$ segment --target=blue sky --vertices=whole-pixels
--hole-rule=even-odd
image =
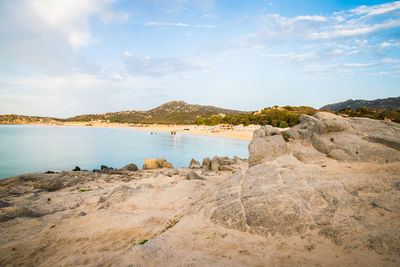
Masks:
[[[232,109],[253,110],[275,105],[307,105],[319,108],[326,104],[350,99],[374,99],[400,95],[400,1],[273,1],[255,0],[251,1],[227,0],[133,0],[129,1],[109,0],[0,0],[0,114],[14,113],[18,114],[65,117],[86,113],[99,113],[124,110],[146,110],[172,100],[183,100],[189,103],[219,106]]]

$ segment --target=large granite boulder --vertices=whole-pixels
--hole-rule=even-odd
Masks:
[[[173,170],[173,166],[171,163],[167,162],[165,158],[162,158],[158,159],[145,159],[144,165],[143,165],[142,169],[145,170],[157,169],[164,168],[172,168]]]
[[[221,183],[216,192],[209,200],[204,215],[212,222],[228,228],[260,235],[266,237],[276,236],[284,238],[301,238],[308,236],[309,240],[315,245],[325,239],[337,246],[343,246],[349,251],[361,247],[374,250],[378,253],[399,253],[400,240],[398,237],[400,206],[397,200],[399,193],[398,185],[399,177],[392,173],[382,177],[369,174],[367,170],[363,173],[356,173],[345,170],[336,172],[334,168],[328,172],[303,164],[290,155],[282,156],[280,162],[265,162],[249,168],[246,172],[239,171]]]
[[[249,166],[254,166],[263,162],[269,161],[273,160],[278,157],[290,153],[286,143],[279,130],[270,126],[264,126],[254,132],[253,139],[249,145]]]
[[[205,207],[204,216],[212,222],[225,227],[268,237],[276,236],[288,240],[307,238],[313,244],[329,241],[350,251],[357,249],[373,250],[379,254],[396,255],[400,252],[399,221],[400,207],[399,199],[400,174],[400,126],[395,123],[356,118],[346,119],[324,111],[311,116],[301,116],[299,125],[283,132],[287,142],[278,129],[268,126],[255,130],[253,139],[249,145],[249,169],[244,171],[238,171],[220,184],[213,196],[209,198]],[[388,163],[383,171],[381,163]]]
[[[319,152],[324,154],[330,158],[342,161],[377,162],[384,163],[400,161],[400,125],[396,123],[360,118],[345,119],[339,116],[330,113],[320,112],[312,116],[302,115],[300,118],[300,124],[282,133],[292,140],[302,140],[308,142]]]

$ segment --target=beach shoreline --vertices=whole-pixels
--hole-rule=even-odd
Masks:
[[[216,127],[210,126],[184,125],[176,125],[176,134],[186,134],[217,137],[240,140],[251,141],[254,130],[259,127],[254,125],[254,129],[249,129],[244,128],[239,130],[237,129],[220,129]],[[140,126],[133,124],[112,123],[92,122],[65,122],[56,125],[52,124],[37,123],[21,124],[14,124],[17,125],[37,125],[42,126],[63,127],[61,126],[70,127],[81,127],[104,128],[117,128],[124,129],[143,130],[151,132],[149,133],[164,132],[171,132],[175,131],[175,127],[173,125],[163,124],[144,124]],[[5,125],[11,125],[9,124],[2,124]]]

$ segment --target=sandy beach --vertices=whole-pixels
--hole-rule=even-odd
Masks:
[[[259,126],[252,126],[239,128],[239,127],[231,129],[221,129],[211,126],[182,125],[177,125],[176,128],[177,129],[176,134],[188,134],[218,137],[250,141],[252,138],[254,130],[255,129],[259,128]],[[175,130],[174,125],[158,124],[140,125],[128,124],[117,123],[87,122],[65,122],[62,124],[56,126],[83,127],[113,128],[119,128],[139,130],[143,130],[155,133],[156,132],[170,132]]]

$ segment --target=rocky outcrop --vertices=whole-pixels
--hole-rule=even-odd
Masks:
[[[221,183],[214,195],[208,201],[204,215],[212,222],[225,227],[255,234],[270,238],[276,236],[283,238],[308,237],[314,247],[325,239],[339,247],[344,247],[350,252],[357,249],[372,250],[379,254],[394,255],[399,254],[400,204],[396,200],[400,195],[398,187],[400,179],[400,152],[398,148],[400,137],[400,128],[398,124],[359,118],[347,119],[328,113],[321,112],[312,116],[302,116],[300,124],[281,133],[278,129],[267,126],[255,131],[253,140],[249,145],[249,170],[236,173]],[[377,174],[379,163],[392,163],[385,170]],[[372,168],[367,163],[375,164]]]
[[[199,162],[192,158],[189,166],[190,169],[196,169],[201,168],[201,166]]]
[[[40,189],[50,191],[54,191],[58,190],[75,185],[80,181],[77,177],[71,176],[66,173],[50,173],[48,174],[26,174],[18,176],[13,177],[5,180],[0,180],[0,185],[4,188],[15,188],[16,190],[23,184],[27,184],[31,185],[35,189]]]
[[[128,164],[122,168],[122,170],[127,171],[137,171],[138,169],[137,165],[132,163],[130,164]]]
[[[40,217],[41,215],[35,212],[23,207],[6,207],[1,209],[0,210],[0,222],[3,222],[20,217]]]
[[[202,169],[203,173],[209,171],[211,168],[211,162],[210,158],[207,157],[203,159],[202,164]]]
[[[245,165],[247,161],[248,160],[238,158],[236,156],[232,159],[226,156],[222,157],[214,156],[211,160],[208,158],[204,158],[203,161],[202,168],[202,172],[205,173],[209,171],[212,171],[217,173],[221,171],[226,171],[230,172],[241,169],[244,163]]]
[[[290,153],[286,143],[279,130],[268,125],[269,126],[264,126],[254,132],[253,140],[249,143],[249,165],[250,167],[261,163],[266,161],[270,161],[276,158],[285,154]]]
[[[165,158],[160,158],[162,159],[145,159],[144,165],[143,165],[142,169],[145,170],[155,169],[166,168],[173,168],[173,166],[171,163],[167,162]]]
[[[219,163],[218,158],[219,157],[215,156],[211,159],[211,165],[210,169],[211,171],[218,172],[219,170]]]
[[[78,166],[77,166],[71,171],[81,171],[80,167]]]
[[[204,178],[199,175],[195,172],[194,171],[190,171],[186,176],[186,179],[189,180],[204,180]]]
[[[380,163],[384,163],[400,161],[400,125],[396,123],[392,123],[384,121],[376,121],[369,119],[356,118],[346,119],[330,113],[322,112],[315,114],[313,117],[305,115],[300,116],[300,124],[284,132],[283,133],[293,140],[303,140],[309,142],[318,151],[331,158],[342,161],[376,162]]]

